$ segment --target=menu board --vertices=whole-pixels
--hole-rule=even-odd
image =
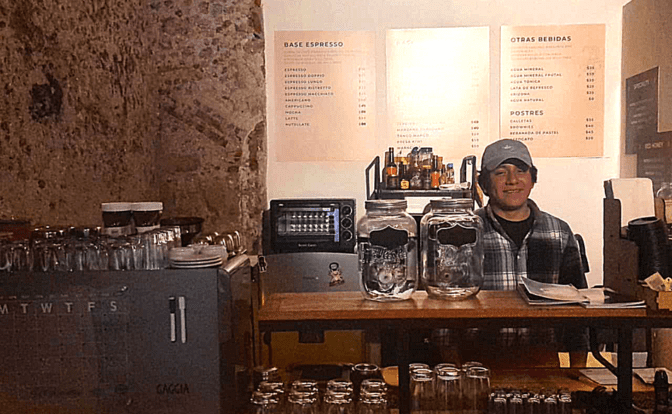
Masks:
[[[655,141],[646,144],[638,150],[637,161],[637,176],[651,179],[653,185],[654,191],[658,190],[663,182],[669,182],[672,175],[672,164],[669,162],[672,157],[672,132],[655,133]]]
[[[649,70],[626,79],[626,153],[631,154],[635,154],[641,149],[649,149],[651,148],[643,148],[648,144],[654,144],[656,140],[658,121],[658,66]]]
[[[603,155],[605,26],[599,25],[524,26],[502,26],[501,31],[501,99],[500,128],[501,136],[524,141],[535,157],[590,157]]]
[[[414,147],[433,147],[433,153],[452,158],[460,158],[473,154],[479,154],[488,142],[489,58],[489,29],[485,27],[467,27],[463,28],[445,28],[388,30],[386,37],[388,136],[389,146],[394,146],[396,153],[405,155]]]
[[[375,152],[375,32],[307,31],[276,31],[275,36],[275,111],[277,134],[276,160],[281,162],[296,161],[369,161]]]

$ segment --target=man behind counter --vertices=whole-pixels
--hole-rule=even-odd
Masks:
[[[587,288],[587,283],[583,268],[578,244],[568,224],[562,220],[543,211],[529,197],[537,179],[537,171],[527,148],[522,142],[509,139],[502,139],[487,146],[483,154],[478,183],[489,198],[487,206],[475,212],[484,220],[484,290],[515,290],[521,277],[527,277],[544,283],[571,284],[578,288]],[[484,333],[490,340],[485,348],[472,344],[484,352],[473,354],[474,358],[487,359],[492,352],[509,354],[508,358],[532,365],[557,365],[559,351],[570,351],[572,366],[585,363],[586,338],[584,329],[569,329],[559,330],[549,329],[504,328],[493,331],[477,332],[473,340],[484,340]],[[466,349],[475,349],[472,345]]]

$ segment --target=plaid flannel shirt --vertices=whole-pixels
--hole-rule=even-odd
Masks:
[[[527,277],[544,283],[571,284],[578,288],[587,288],[587,283],[583,271],[578,244],[568,224],[557,218],[540,210],[532,200],[527,201],[534,217],[533,226],[524,239],[520,250],[505,232],[495,217],[490,205],[475,212],[484,220],[484,249],[485,253],[483,290],[515,290],[522,277]]]
[[[495,217],[489,204],[476,212],[484,221],[484,248],[485,256],[483,268],[484,276],[483,290],[515,290],[524,277],[546,283],[571,284],[578,288],[588,287],[583,269],[578,244],[568,224],[560,219],[540,210],[532,200],[527,201],[534,217],[532,227],[524,239],[520,249],[506,233]],[[477,344],[487,338],[491,344],[499,348],[533,345],[555,345],[560,350],[584,350],[587,346],[587,339],[584,329],[561,330],[557,331],[551,328],[532,329],[526,328],[499,328],[495,333],[491,330],[471,329],[458,334],[448,329],[434,330],[433,341],[440,345],[453,345],[457,342]]]

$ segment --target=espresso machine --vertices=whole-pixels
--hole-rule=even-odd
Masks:
[[[240,400],[254,366],[253,350],[252,291],[250,259],[244,253],[228,260],[224,266],[198,269],[165,269],[149,271],[8,272],[0,274],[0,351],[0,411],[10,413],[90,413],[205,414],[239,412],[246,402]]]

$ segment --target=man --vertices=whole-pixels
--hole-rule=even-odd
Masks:
[[[571,284],[578,288],[587,287],[578,244],[568,224],[560,219],[540,210],[529,197],[537,179],[537,171],[527,148],[522,142],[509,139],[502,139],[487,146],[483,154],[478,181],[485,195],[489,197],[488,204],[476,212],[484,221],[484,290],[514,290],[522,276],[546,283]],[[556,365],[558,351],[569,351],[575,364],[585,363],[585,351],[586,345],[585,330],[562,330],[544,329],[540,330],[503,328],[493,332],[477,332],[474,336],[474,346],[486,336],[491,339],[492,350],[511,350],[510,355],[527,359],[531,364]]]
[[[514,290],[521,277],[527,277],[544,283],[571,284],[578,288],[587,288],[587,283],[583,270],[578,244],[568,224],[560,219],[540,210],[529,197],[537,179],[537,172],[527,148],[522,142],[508,139],[502,139],[491,144],[485,149],[478,181],[485,194],[489,197],[488,204],[476,212],[483,220],[485,225],[484,240],[485,250],[484,273],[484,290]]]

